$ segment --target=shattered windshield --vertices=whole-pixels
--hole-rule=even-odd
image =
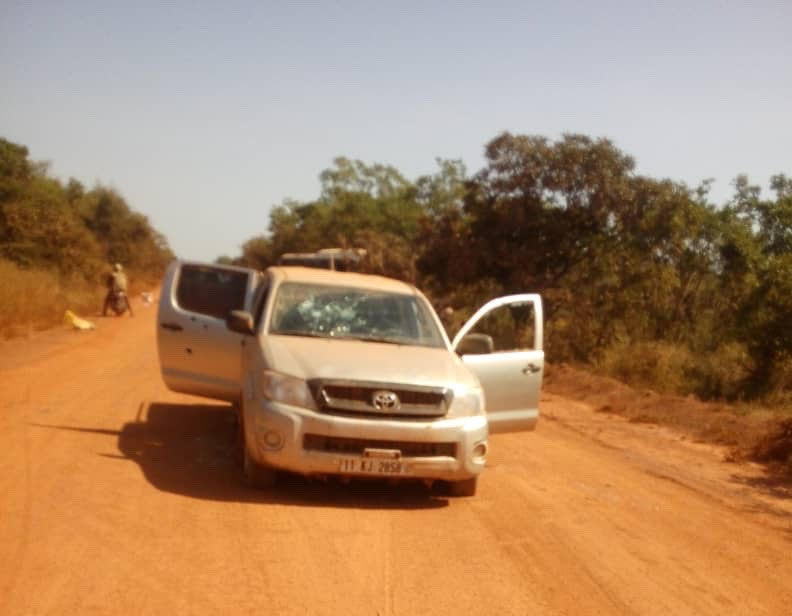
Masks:
[[[445,346],[442,337],[426,303],[420,297],[349,287],[288,282],[279,286],[268,333],[275,334],[320,337],[331,337],[390,343],[436,347]]]

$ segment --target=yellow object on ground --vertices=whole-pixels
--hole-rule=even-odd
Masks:
[[[70,310],[66,310],[64,317],[64,323],[71,326],[76,329],[81,330],[90,330],[95,329],[95,324],[79,317]]]

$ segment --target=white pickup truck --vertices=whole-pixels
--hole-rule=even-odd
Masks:
[[[231,402],[238,406],[243,438],[245,474],[250,483],[262,487],[273,484],[278,469],[304,474],[409,478],[446,481],[452,495],[473,495],[487,456],[489,433],[533,429],[536,423],[544,363],[542,344],[542,302],[537,294],[519,294],[495,299],[480,308],[450,342],[441,321],[423,294],[410,284],[377,276],[278,265],[263,272],[245,268],[174,261],[165,274],[157,320],[159,358],[164,382],[172,390]],[[516,306],[533,317],[527,320],[530,342],[495,349],[492,337],[473,330],[487,316]]]

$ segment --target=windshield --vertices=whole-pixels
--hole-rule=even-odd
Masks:
[[[432,347],[444,347],[444,342],[427,304],[420,297],[349,287],[288,282],[279,286],[268,333],[288,335],[341,338]]]

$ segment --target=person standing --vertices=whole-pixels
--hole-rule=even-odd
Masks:
[[[113,272],[107,277],[107,293],[105,299],[103,310],[103,316],[107,316],[107,311],[111,304],[113,297],[119,294],[123,294],[124,300],[131,316],[134,316],[127,292],[128,286],[128,281],[126,276],[120,263],[116,263],[113,267]]]

